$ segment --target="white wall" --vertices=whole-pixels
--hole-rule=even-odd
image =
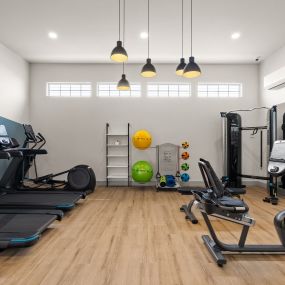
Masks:
[[[285,46],[284,46],[278,50],[264,60],[260,65],[260,103],[261,105],[270,106],[280,104],[285,102],[285,88],[277,90],[264,90],[263,84],[264,80],[264,76],[265,76],[285,66]]]
[[[277,139],[282,139],[283,135],[281,127],[282,125],[283,115],[285,111],[285,88],[277,90],[264,90],[264,77],[273,72],[285,66],[285,46],[276,51],[261,62],[259,69],[259,82],[260,86],[259,99],[259,104],[262,106],[270,107],[277,104]],[[267,174],[267,169],[264,167],[263,174]],[[279,191],[284,192],[281,188]]]
[[[191,98],[146,98],[146,81],[153,81],[164,82],[189,81],[186,79],[177,77],[174,72],[176,65],[157,65],[158,76],[154,79],[147,80],[140,77],[139,72],[142,65],[127,65],[126,72],[130,82],[142,82],[142,98],[96,98],[96,82],[105,82],[116,81],[120,78],[121,67],[115,64],[31,64],[31,120],[36,130],[45,134],[48,140],[47,148],[50,155],[38,161],[42,173],[64,169],[80,163],[90,164],[95,169],[98,180],[102,181],[105,177],[105,123],[125,126],[127,122],[131,122],[132,132],[143,127],[153,134],[153,145],[168,142],[179,144],[182,140],[189,140],[191,146],[190,153],[191,157],[190,164],[192,181],[202,181],[197,166],[197,162],[200,157],[208,158],[217,169],[221,170],[222,166],[221,147],[221,125],[220,112],[234,109],[254,107],[258,105],[258,65],[202,65],[203,76],[198,80],[206,82],[243,82],[243,98],[197,98],[196,89],[197,80],[193,80],[193,93]],[[52,98],[46,97],[46,85],[48,81],[58,82],[79,81],[92,81],[94,91],[92,98]],[[255,172],[258,154],[253,154],[256,147],[252,145],[244,148],[245,168],[247,172]],[[147,158],[151,156],[150,152],[145,152],[140,155]]]
[[[285,46],[282,47],[275,52],[266,58],[260,65],[260,76],[259,74],[260,82],[260,94],[259,98],[260,102],[260,105],[269,107],[277,104],[277,129],[278,139],[282,139],[283,134],[281,128],[283,117],[285,110],[285,88],[280,89],[276,90],[264,90],[264,77],[273,72],[285,66]]]
[[[13,120],[21,122],[29,120],[29,65],[27,62],[0,43],[0,98],[1,102],[0,107],[0,116],[6,117]]]

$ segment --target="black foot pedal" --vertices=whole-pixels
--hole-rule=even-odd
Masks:
[[[278,197],[266,197],[262,200],[265,202],[270,203],[273,205],[277,205],[278,203]]]

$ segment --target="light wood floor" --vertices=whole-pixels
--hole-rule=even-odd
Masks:
[[[61,222],[57,222],[46,232],[38,243],[30,248],[20,249],[10,249],[0,253],[0,284],[11,285],[37,285],[41,284],[60,285],[80,284],[84,285],[115,284],[141,285],[158,284],[216,284],[220,285],[225,284],[285,284],[285,256],[245,255],[228,256],[228,264],[223,268],[217,267],[202,242],[201,235],[207,232],[205,225],[198,213],[200,221],[198,225],[194,225],[184,220],[184,214],[179,211],[179,206],[189,198],[173,192],[161,192],[157,193],[151,188],[99,188],[74,210],[69,213]],[[278,238],[273,226],[273,218],[275,213],[285,207],[285,199],[277,206],[263,203],[262,199],[265,194],[264,190],[251,188],[245,197],[251,209],[251,215],[255,217],[257,222],[249,236],[249,243],[278,243]],[[219,231],[221,238],[227,241],[234,240],[238,235],[239,226],[224,222],[214,220],[214,224]]]

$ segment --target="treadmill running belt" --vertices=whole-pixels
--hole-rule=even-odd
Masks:
[[[22,208],[30,208],[37,209],[41,208],[46,209],[59,209],[68,210],[74,207],[76,202],[81,198],[81,194],[73,193],[65,193],[61,194],[57,193],[56,194],[48,193],[50,194],[36,193],[30,193],[32,192],[26,193],[14,192],[8,193],[6,192],[0,196],[0,208],[9,208],[13,207]]]
[[[2,221],[7,220],[6,224],[0,225],[0,249],[2,249],[13,246],[27,246],[32,244],[39,239],[41,234],[53,221],[57,219],[57,215],[22,214],[0,214],[0,220]]]
[[[10,221],[11,221],[11,218],[12,220],[14,215],[10,215],[4,214],[5,215],[0,215],[0,229],[4,226]]]

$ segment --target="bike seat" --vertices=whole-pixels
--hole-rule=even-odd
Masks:
[[[248,211],[249,209],[247,205],[244,201],[237,199],[232,198],[228,196],[224,196],[217,199],[217,204],[225,207],[234,208],[231,210],[232,209],[227,209],[228,211],[239,212],[244,213]]]

